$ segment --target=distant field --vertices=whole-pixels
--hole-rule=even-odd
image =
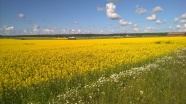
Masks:
[[[57,96],[64,93],[69,91],[69,89],[73,89],[78,87],[78,89],[84,88],[84,86],[89,85],[104,76],[105,78],[109,77],[115,73],[119,73],[123,71],[129,70],[135,67],[140,67],[155,62],[157,58],[162,58],[168,55],[172,55],[172,53],[185,47],[186,47],[186,37],[163,37],[141,38],[129,38],[107,39],[92,39],[68,40],[64,38],[55,38],[54,40],[46,38],[34,38],[28,39],[0,39],[0,103],[4,104],[11,103],[16,104],[36,102],[47,103],[53,99],[57,100]],[[99,103],[103,103],[110,98],[117,103],[123,103],[121,102],[117,102],[120,98],[112,98],[112,96],[103,96],[96,102],[97,97],[91,91],[95,90],[94,88],[87,90],[87,94],[90,90],[94,99],[90,100],[85,92],[80,95],[83,96],[82,102],[87,103],[85,102]],[[106,93],[112,93],[111,87],[103,86],[102,90],[106,91],[106,89],[111,92],[103,92]],[[75,100],[69,100],[68,103],[74,103],[79,102]],[[65,98],[64,100],[59,99],[61,103],[67,103]],[[111,86],[114,83],[108,82],[107,86]],[[126,79],[122,79],[133,83],[138,83]],[[146,92],[141,91],[137,96],[141,93],[142,94]],[[155,70],[159,68],[156,66]],[[123,85],[125,85],[125,81],[124,80]],[[128,95],[122,95],[126,97]],[[133,101],[136,103],[138,101]],[[159,83],[162,84],[163,82]]]

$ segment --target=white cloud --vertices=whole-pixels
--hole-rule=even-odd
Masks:
[[[182,19],[181,21],[180,19],[180,23],[186,23],[186,19]]]
[[[39,32],[39,28],[40,28],[36,23],[33,28],[34,33],[35,32]]]
[[[184,24],[183,28],[184,26],[183,31],[186,32],[186,24]]]
[[[143,14],[147,12],[147,10],[143,8],[136,8],[136,13],[139,14]]]
[[[186,32],[186,24],[182,24],[184,25],[176,25],[175,30],[179,31],[180,32]]]
[[[155,30],[155,28],[151,27],[146,27],[147,30]]]
[[[162,20],[157,19],[155,22],[157,24],[161,24],[166,23],[166,20],[160,21]]]
[[[73,30],[72,28],[71,32],[75,32],[74,28]]]
[[[77,33],[80,34],[81,32],[80,28],[78,31],[77,29]]]
[[[89,30],[85,30],[84,33],[86,34],[90,34],[92,32]]]
[[[23,30],[23,32],[25,35],[28,31],[27,30]]]
[[[180,16],[182,19],[186,19],[186,13],[185,13]]]
[[[162,22],[161,21],[157,19],[155,22],[157,24],[161,24]]]
[[[152,14],[152,15],[146,18],[146,20],[153,21],[157,20],[156,19],[156,14]]]
[[[33,29],[33,32],[38,32],[40,30],[38,29]]]
[[[121,18],[121,16],[119,14],[115,13],[116,5],[115,5],[112,3],[107,3],[106,6],[106,11],[107,17],[114,20],[117,19]]]
[[[103,34],[104,32],[104,30],[101,30],[100,33]]]
[[[152,11],[153,13],[162,12],[163,10],[164,9],[159,6],[158,6],[152,9]]]
[[[186,13],[185,13],[181,15],[179,19],[177,16],[174,20],[174,22],[177,22],[177,24],[179,20],[180,23],[186,23]]]
[[[138,24],[134,24],[133,27],[134,25],[133,29],[135,32],[139,31]]]
[[[62,32],[64,32],[68,31],[64,29],[62,30],[60,31]]]
[[[181,29],[182,27],[179,25],[176,26],[177,29]]]
[[[145,29],[144,32],[148,32],[150,31]]]
[[[6,31],[10,31],[14,30],[14,27],[12,26],[4,26],[4,30]]]
[[[7,35],[13,35],[15,31],[14,28],[14,26],[2,26],[4,27],[0,27],[0,34]]]
[[[97,7],[97,10],[100,11],[105,11],[105,7]]]
[[[136,9],[136,13],[139,14],[144,14],[148,11],[146,9],[142,8],[141,9],[137,3]]]
[[[39,29],[40,28],[36,23],[33,28],[35,29]]]
[[[134,24],[134,27],[138,27],[138,25],[136,24]]]
[[[72,34],[79,34],[83,32],[79,29],[77,30],[74,29],[69,30],[69,33]],[[66,32],[67,32],[67,31],[66,30]]]
[[[121,20],[120,19],[119,24],[123,26],[130,25],[132,24],[132,22],[124,21],[125,20]]]
[[[152,32],[153,30],[157,30],[155,28],[151,27],[145,27],[147,28],[143,31],[146,32]]]
[[[62,29],[61,31],[62,35],[63,33],[67,33],[69,31],[65,29]]]
[[[175,29],[171,26],[169,26],[168,28],[169,30],[173,30]]]
[[[134,30],[135,32],[139,31],[138,27],[135,27]]]
[[[174,22],[178,22],[179,20],[180,19],[176,17],[175,19],[174,17]]]
[[[19,13],[18,16],[20,18],[25,18],[25,15],[23,13]]]
[[[45,34],[50,34],[54,33],[54,30],[52,29],[43,29],[42,33]]]

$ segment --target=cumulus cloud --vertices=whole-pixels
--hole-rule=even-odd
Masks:
[[[77,29],[77,34],[80,34],[81,32],[80,28],[78,31]]]
[[[135,32],[139,31],[138,27],[135,27],[134,30]]]
[[[162,24],[166,23],[166,20],[161,21],[161,20],[158,19],[154,22],[157,24]]]
[[[4,27],[0,27],[0,34],[7,35],[12,35],[14,33],[12,32],[16,32],[14,30],[14,26],[2,26]]]
[[[161,21],[157,19],[155,22],[157,24],[161,24],[162,22]]]
[[[157,20],[156,19],[156,14],[152,14],[152,15],[146,18],[146,20],[153,21]]]
[[[184,30],[186,33],[186,24],[184,24],[183,28],[183,32]]]
[[[152,27],[146,27],[144,31],[145,32],[150,32],[157,29],[154,28]]]
[[[174,22],[178,22],[179,20],[180,19],[176,17],[175,19],[174,17]]]
[[[54,33],[54,30],[52,29],[43,29],[42,33],[43,31],[43,34],[50,34]]]
[[[84,32],[82,33],[86,34],[90,34],[91,32],[91,30],[84,30]]]
[[[36,29],[33,29],[33,32],[38,32],[40,30]]]
[[[70,34],[80,34],[82,31],[80,29],[76,30],[75,29],[71,29],[70,31],[69,29]]]
[[[38,32],[40,27],[36,24],[35,24],[33,28],[34,33],[35,32]]]
[[[186,19],[186,13],[185,13],[180,16],[182,19]]]
[[[121,16],[119,14],[115,13],[116,7],[117,6],[112,3],[107,3],[106,6],[106,11],[107,17],[114,20],[117,19],[121,18]]]
[[[33,28],[35,29],[39,29],[40,28],[36,23]]]
[[[136,8],[136,13],[139,14],[144,14],[148,11],[146,9],[139,7],[139,5],[137,5]]]
[[[139,31],[138,25],[136,24],[132,25],[134,26],[133,29],[135,32]]]
[[[61,31],[62,35],[63,33],[67,33],[69,31],[65,29],[62,29]]]
[[[182,19],[181,21],[180,19],[180,23],[186,23],[186,19]]]
[[[159,6],[158,6],[152,9],[152,11],[153,13],[162,12],[163,10],[164,9]]]
[[[179,25],[176,26],[177,29],[181,29],[182,27]]]
[[[97,7],[97,11],[105,11],[105,7]]]
[[[178,22],[182,23],[186,23],[186,13],[185,13],[181,15],[179,19],[179,17],[174,18],[174,22],[178,23]]]
[[[182,24],[184,25],[176,25],[175,30],[181,32],[186,32],[186,24]]]
[[[72,29],[71,32],[75,32],[75,29]]]
[[[68,30],[64,29],[60,31],[65,32]]]
[[[155,28],[151,27],[146,27],[147,30],[155,30]]]
[[[134,27],[138,27],[138,25],[136,24],[134,24]]]
[[[104,32],[104,30],[101,30],[100,33],[103,34]]]
[[[119,24],[123,26],[130,25],[132,24],[132,22],[124,21],[125,20],[121,20],[120,19]]]
[[[28,31],[24,29],[23,32],[24,34],[28,33]]]
[[[10,31],[14,30],[14,27],[12,26],[4,26],[4,30],[6,31]]]
[[[20,18],[25,18],[25,15],[23,13],[19,13],[17,16]]]
[[[147,10],[143,8],[136,8],[136,13],[139,14],[143,14],[147,12]]]
[[[173,30],[175,29],[171,26],[169,26],[168,28],[169,30]]]

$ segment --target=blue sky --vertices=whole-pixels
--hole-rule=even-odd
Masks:
[[[67,34],[71,33],[75,34],[100,33],[98,34],[119,33],[124,33],[147,32],[167,32],[171,31],[174,32],[179,31],[181,32],[186,31],[186,10],[185,3],[186,5],[186,0],[125,0],[0,0],[0,34],[5,35],[42,34]]]

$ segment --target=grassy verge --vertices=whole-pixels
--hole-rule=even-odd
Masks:
[[[87,104],[141,104],[185,104],[186,102],[186,74],[186,49],[182,49],[184,50],[177,51],[171,55],[163,58],[159,59],[153,63],[139,67],[126,71],[121,72],[117,74],[114,74],[109,77],[101,77],[95,82],[91,84],[82,87],[82,86],[76,87],[78,88],[71,89],[65,93],[59,95],[54,99],[49,102],[56,104],[60,103],[69,104],[67,103]]]

